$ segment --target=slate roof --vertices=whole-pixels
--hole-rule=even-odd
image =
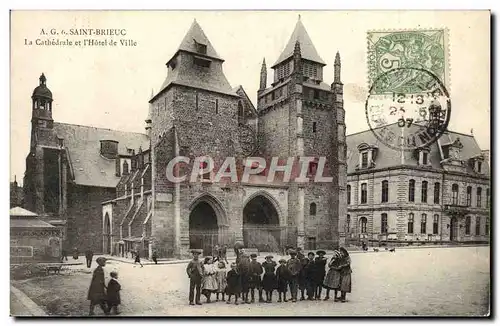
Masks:
[[[36,218],[32,218],[28,219],[11,219],[10,222],[10,228],[38,228],[51,229],[56,228],[56,227],[46,222]]]
[[[172,57],[167,63],[168,64],[176,55],[180,51],[184,51],[192,53],[199,54],[197,50],[196,43],[199,43],[207,46],[206,56],[217,60],[224,61],[217,53],[215,49],[196,20],[194,20],[191,26],[174,55]]]
[[[291,36],[286,46],[276,62],[271,68],[275,67],[289,58],[293,56],[294,49],[296,41],[299,41],[300,45],[301,53],[301,57],[308,60],[325,65],[325,63],[319,55],[316,49],[305,28],[300,19],[299,19]]]
[[[359,152],[357,147],[361,144],[364,143],[378,148],[375,161],[376,169],[380,169],[400,165],[418,165],[418,159],[413,151],[398,151],[388,147],[377,139],[371,130],[367,130],[346,136],[347,150],[347,165],[348,173],[356,172],[359,162]],[[440,138],[438,142],[435,142],[429,146],[429,160],[432,168],[442,170],[440,162],[445,158],[441,156],[440,148],[452,143],[458,138],[463,146],[460,159],[467,161],[471,158],[481,154],[481,150],[473,136],[451,131],[446,131]],[[396,123],[388,126],[393,132],[398,133],[400,129]],[[472,169],[467,162],[467,172],[473,173]],[[489,175],[489,167],[485,163],[485,173]],[[417,126],[411,126],[416,129],[420,127]]]
[[[35,213],[20,207],[15,207],[10,209],[10,216],[13,217],[36,217],[39,216]]]
[[[100,140],[113,140],[118,141],[118,153],[121,155],[129,155],[127,148],[137,150],[141,147],[145,149],[149,148],[149,140],[146,134],[120,131],[102,128],[61,123],[54,123],[54,130],[58,137],[64,139],[64,146],[68,151],[75,179],[75,183],[80,185],[115,188],[120,178],[116,176],[116,163],[114,159],[107,159],[100,155]]]

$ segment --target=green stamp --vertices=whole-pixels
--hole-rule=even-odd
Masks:
[[[393,69],[403,69],[397,74],[387,75],[395,77],[391,80],[387,80],[379,87],[372,89],[374,94],[385,94],[395,92],[418,94],[422,92],[421,85],[432,81],[430,74],[423,72],[424,70],[434,75],[444,85],[449,89],[448,36],[446,29],[417,30],[387,31],[370,31],[367,36],[368,42],[368,88],[372,86],[379,76]],[[409,68],[405,72],[404,68]]]

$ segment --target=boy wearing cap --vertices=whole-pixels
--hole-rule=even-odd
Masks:
[[[306,300],[305,299],[305,292],[307,289],[307,285],[306,272],[305,268],[309,261],[307,257],[305,257],[304,253],[303,255],[302,248],[298,247],[297,250],[297,258],[301,263],[302,267],[300,272],[299,274],[298,285],[299,289],[301,292],[301,296],[300,301]]]
[[[292,302],[296,302],[297,300],[298,285],[299,279],[299,274],[302,268],[302,265],[300,260],[296,257],[297,253],[293,250],[290,250],[289,253],[291,258],[288,260],[287,265],[290,274],[289,283],[290,290],[292,299]]]
[[[199,256],[201,252],[197,250],[192,250],[193,258],[189,263],[186,269],[187,274],[190,280],[189,301],[189,305],[194,305],[193,301],[195,297],[195,289],[196,291],[196,305],[201,305],[200,299],[202,278],[203,274],[203,263],[199,260]]]
[[[280,266],[276,269],[277,288],[279,296],[277,303],[278,302],[282,302],[282,295],[283,297],[283,302],[287,302],[286,296],[287,288],[289,282],[290,276],[290,272],[287,266],[287,262],[284,258],[279,260]]]
[[[314,260],[316,272],[315,283],[315,299],[317,300],[321,300],[321,296],[323,285],[324,280],[326,272],[326,268],[327,260],[324,256],[325,256],[326,252],[322,250],[319,250],[315,253],[319,256]]]
[[[309,252],[308,254],[307,263],[304,267],[304,272],[306,281],[307,295],[307,299],[310,300],[314,300],[315,295],[316,283],[315,279],[316,275],[316,271],[314,257],[315,259],[315,253],[313,252]]]
[[[250,303],[255,303],[255,288],[257,288],[259,293],[259,302],[264,302],[262,295],[261,279],[261,275],[263,271],[262,265],[257,261],[257,255],[253,252],[250,256],[251,259],[249,271],[250,277],[249,282],[249,286],[251,297]]]

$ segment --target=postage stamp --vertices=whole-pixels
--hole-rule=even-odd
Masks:
[[[371,87],[380,75],[395,68],[417,68],[422,70],[411,69],[405,74],[392,75],[393,78],[402,76],[403,80],[391,80],[393,90],[408,93],[421,91],[416,88],[417,84],[422,82],[422,78],[430,79],[429,75],[424,72],[426,70],[431,72],[449,89],[449,85],[448,38],[448,34],[446,29],[434,29],[418,30],[368,31],[367,36],[368,48],[367,52],[368,62],[368,86]],[[375,94],[380,94],[381,89],[373,89]],[[397,87],[398,83],[405,86],[405,88]]]

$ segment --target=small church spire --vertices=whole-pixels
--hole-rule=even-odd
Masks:
[[[264,58],[262,63],[260,75],[260,85],[259,90],[263,90],[266,89],[267,85],[267,69],[266,65],[265,58]]]
[[[40,85],[45,85],[46,83],[46,78],[43,72],[42,73],[40,77],[39,76]]]

